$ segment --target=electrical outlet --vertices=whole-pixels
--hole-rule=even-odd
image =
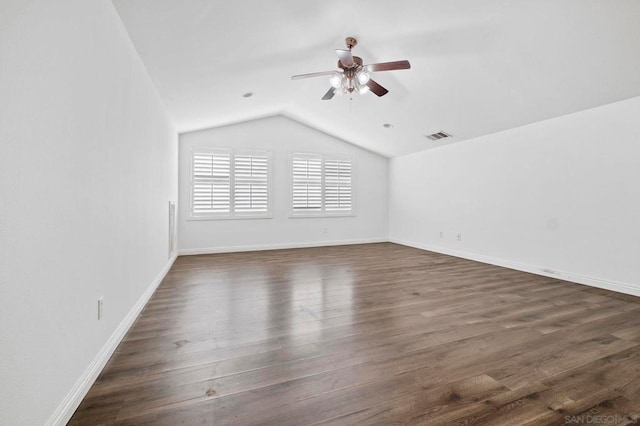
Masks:
[[[100,297],[98,300],[98,320],[101,320],[103,316],[103,307],[104,297]]]
[[[460,233],[457,234],[457,239],[458,241],[462,241],[462,234]]]
[[[324,234],[328,233],[328,228],[324,227],[326,228],[323,228],[323,232]]]
[[[439,235],[441,239],[444,238],[444,234],[441,230],[439,233]]]

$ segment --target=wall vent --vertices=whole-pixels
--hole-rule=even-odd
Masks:
[[[426,135],[427,138],[434,141],[437,140],[450,137],[453,136],[449,134],[441,131],[442,132],[435,133],[430,135]]]

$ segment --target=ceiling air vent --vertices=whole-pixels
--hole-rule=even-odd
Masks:
[[[447,138],[453,136],[449,134],[441,131],[442,132],[435,133],[430,135],[426,135],[427,138],[434,141],[445,138]]]

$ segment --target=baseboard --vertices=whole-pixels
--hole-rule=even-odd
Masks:
[[[213,247],[207,248],[185,249],[179,250],[179,255],[194,255],[205,254],[228,253],[237,252],[258,251],[283,249],[302,248],[330,246],[375,243],[387,242],[388,238],[370,238],[368,239],[336,240],[330,241],[320,241],[301,243],[281,243],[257,245],[232,246],[228,247]]]
[[[47,426],[51,426],[66,425],[69,420],[97,378],[111,356],[157,288],[166,275],[177,258],[177,253],[170,258],[170,259],[115,330],[86,370],[78,380],[46,423]]]
[[[636,286],[632,284],[576,274],[571,272],[555,270],[542,266],[511,261],[499,258],[451,249],[438,246],[414,242],[401,239],[389,238],[390,242],[416,248],[480,262],[544,276],[556,278],[567,281],[635,296],[640,296],[640,287]]]

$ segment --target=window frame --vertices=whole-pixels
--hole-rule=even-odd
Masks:
[[[289,218],[293,219],[298,218],[317,218],[340,217],[352,217],[356,216],[356,164],[354,159],[350,156],[343,154],[325,154],[306,152],[290,152],[289,157],[288,180],[289,178],[289,207],[288,205]],[[293,189],[294,179],[293,172],[294,158],[298,156],[302,156],[321,159],[321,210],[308,212],[298,211],[294,211],[293,204],[294,198]],[[325,161],[349,161],[351,165],[351,209],[348,211],[327,211],[325,208],[325,189],[326,191],[325,181],[326,177],[325,166]]]
[[[190,221],[213,220],[261,219],[269,219],[273,218],[273,167],[272,152],[267,150],[253,149],[241,149],[210,147],[195,147],[190,149],[190,192],[189,217],[186,219]],[[229,155],[229,212],[198,214],[194,214],[194,184],[196,179],[194,173],[194,156],[199,153],[223,153]],[[267,173],[267,212],[236,212],[235,207],[235,191],[236,193],[235,177],[236,155],[264,156],[267,160],[266,175]]]

